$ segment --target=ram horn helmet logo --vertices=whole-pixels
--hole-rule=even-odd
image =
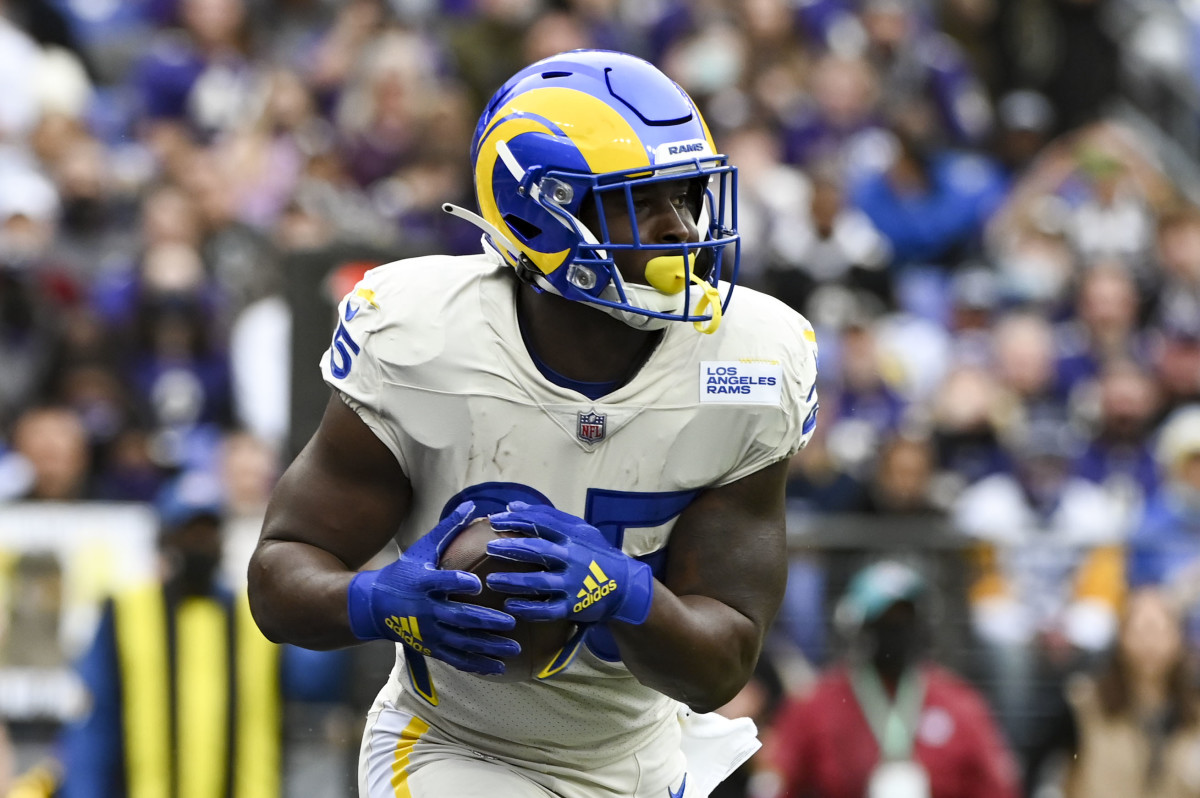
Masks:
[[[606,415],[594,412],[579,412],[578,417],[577,437],[587,443],[595,443],[604,439],[606,432]]]

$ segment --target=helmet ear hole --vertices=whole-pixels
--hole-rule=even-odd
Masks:
[[[526,243],[542,233],[542,229],[530,222],[511,213],[504,216],[504,220],[509,227]]]

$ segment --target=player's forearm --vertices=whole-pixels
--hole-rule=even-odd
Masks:
[[[337,648],[362,642],[350,632],[347,603],[348,586],[355,573],[329,553],[310,545],[292,541],[266,540],[259,544],[250,562],[248,589],[251,608],[255,619],[263,633],[270,640],[318,650]]]
[[[623,662],[640,682],[684,703],[697,712],[711,711],[727,703],[744,687],[752,673],[762,646],[763,630],[753,620],[717,600],[701,596],[678,597],[660,583],[656,588],[650,615],[645,623],[637,626],[615,622],[609,625],[620,649]]]

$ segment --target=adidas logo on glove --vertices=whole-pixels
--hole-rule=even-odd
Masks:
[[[594,560],[589,565],[590,576],[584,578],[584,588],[577,593],[578,600],[572,610],[577,613],[589,607],[599,601],[617,588],[617,582],[608,577]]]
[[[416,616],[403,618],[393,615],[386,619],[385,625],[401,638],[403,642],[421,654],[430,655],[432,651],[423,644]]]

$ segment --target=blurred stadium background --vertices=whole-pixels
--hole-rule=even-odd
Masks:
[[[0,717],[8,733],[0,759],[0,794],[9,780],[53,753],[54,732],[87,701],[70,667],[89,639],[104,594],[155,572],[156,496],[181,475],[209,474],[223,485],[227,578],[238,585],[273,481],[310,434],[328,395],[316,365],[328,339],[334,303],[368,267],[410,255],[477,251],[478,233],[439,211],[444,200],[473,206],[468,144],[481,104],[510,73],[541,56],[576,47],[623,49],[655,61],[699,100],[719,146],[740,168],[741,283],[774,294],[811,318],[821,346],[819,432],[794,463],[788,489],[793,579],[767,656],[793,692],[838,653],[830,607],[854,568],[884,555],[912,562],[937,586],[934,654],[980,686],[1018,754],[1032,751],[1063,676],[1091,664],[1110,647],[1122,597],[1131,585],[1154,581],[1196,608],[1200,546],[1200,4],[1191,0],[42,0],[0,0]],[[349,793],[364,708],[391,665],[389,646],[326,655],[288,686],[287,794],[325,797]],[[1200,653],[1200,612],[1189,645]]]

